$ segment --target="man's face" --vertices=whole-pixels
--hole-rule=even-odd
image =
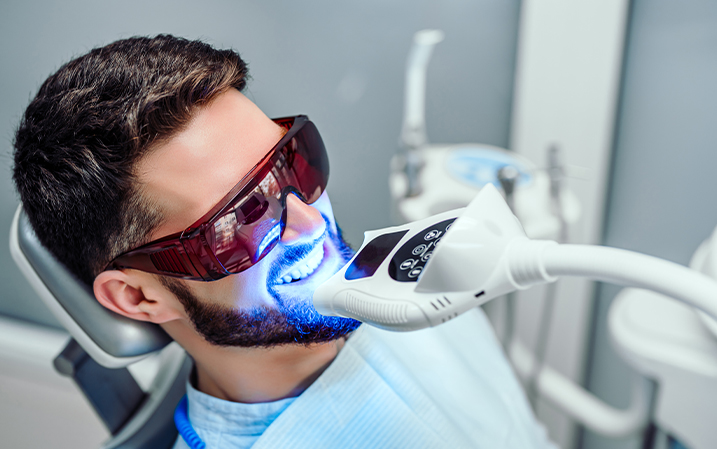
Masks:
[[[195,328],[210,342],[223,345],[262,346],[294,342],[307,343],[334,339],[356,328],[359,324],[352,320],[323,317],[314,310],[311,300],[315,288],[342,267],[352,254],[340,237],[328,198],[325,194],[312,205],[307,205],[294,195],[287,197],[287,223],[280,243],[261,261],[246,271],[212,282],[181,281],[164,277],[163,283],[182,303]],[[282,137],[282,130],[241,93],[232,89],[198,111],[185,129],[153,150],[139,163],[138,174],[143,196],[163,212],[163,224],[154,231],[150,240],[184,230],[213,207]]]

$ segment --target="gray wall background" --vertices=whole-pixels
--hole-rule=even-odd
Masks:
[[[678,2],[667,0],[634,0],[628,33],[623,82],[613,160],[611,190],[608,200],[604,244],[642,252],[686,265],[697,247],[717,225],[717,209],[715,200],[717,177],[714,173],[717,166],[717,3],[711,0],[693,0]],[[615,406],[626,407],[629,401],[628,368],[614,352],[608,338],[606,327],[607,310],[619,289],[603,284],[597,294],[593,344],[588,383],[590,389]],[[583,447],[591,449],[606,448],[640,448],[637,439],[616,441],[585,433]]]
[[[404,68],[413,33],[424,28],[443,28],[447,38],[436,49],[428,74],[427,117],[429,138],[435,142],[481,142],[507,147],[519,13],[519,0],[416,0],[341,2],[324,0],[256,2],[231,0],[187,1],[135,1],[46,0],[31,2],[5,0],[0,5],[0,149],[0,314],[56,326],[55,322],[35,296],[9,256],[7,238],[11,220],[18,201],[11,180],[13,134],[22,112],[44,79],[72,57],[122,37],[167,33],[202,39],[222,48],[233,47],[249,62],[252,77],[247,93],[270,117],[303,113],[309,115],[323,133],[333,165],[329,188],[337,218],[351,244],[361,244],[363,230],[389,226],[388,163],[397,146],[402,114]]]

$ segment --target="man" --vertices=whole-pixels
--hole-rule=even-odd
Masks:
[[[210,447],[549,447],[483,317],[477,312],[434,331],[397,335],[362,326],[354,320],[319,316],[310,303],[314,288],[343,266],[352,254],[341,238],[325,191],[329,165],[318,131],[305,116],[272,121],[241,93],[246,83],[246,66],[236,53],[169,36],[125,39],[95,50],[64,65],[44,83],[26,111],[16,135],[14,179],[29,219],[42,243],[80,278],[92,286],[100,304],[129,318],[157,323],[192,356],[196,367],[188,385],[189,423],[181,427],[176,448],[202,440]]]

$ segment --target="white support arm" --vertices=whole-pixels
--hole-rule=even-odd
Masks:
[[[404,100],[404,121],[401,136],[402,143],[408,148],[416,148],[426,145],[427,141],[425,126],[425,110],[426,76],[427,68],[435,45],[443,40],[444,36],[441,30],[421,30],[415,34],[407,63]]]
[[[620,249],[606,247],[585,245],[554,245],[544,250],[543,265],[547,273],[552,276],[581,276],[596,280],[624,286],[651,290],[681,301],[704,312],[717,320],[717,281],[701,273],[678,264],[642,254]]]

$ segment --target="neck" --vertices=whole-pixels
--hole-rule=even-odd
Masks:
[[[247,403],[268,402],[299,395],[314,382],[336,357],[343,346],[344,339],[329,342],[307,345],[290,344],[267,348],[220,347],[211,344],[195,334],[199,338],[176,335],[176,329],[166,329],[194,359],[197,377],[195,386],[199,391],[224,400]]]

